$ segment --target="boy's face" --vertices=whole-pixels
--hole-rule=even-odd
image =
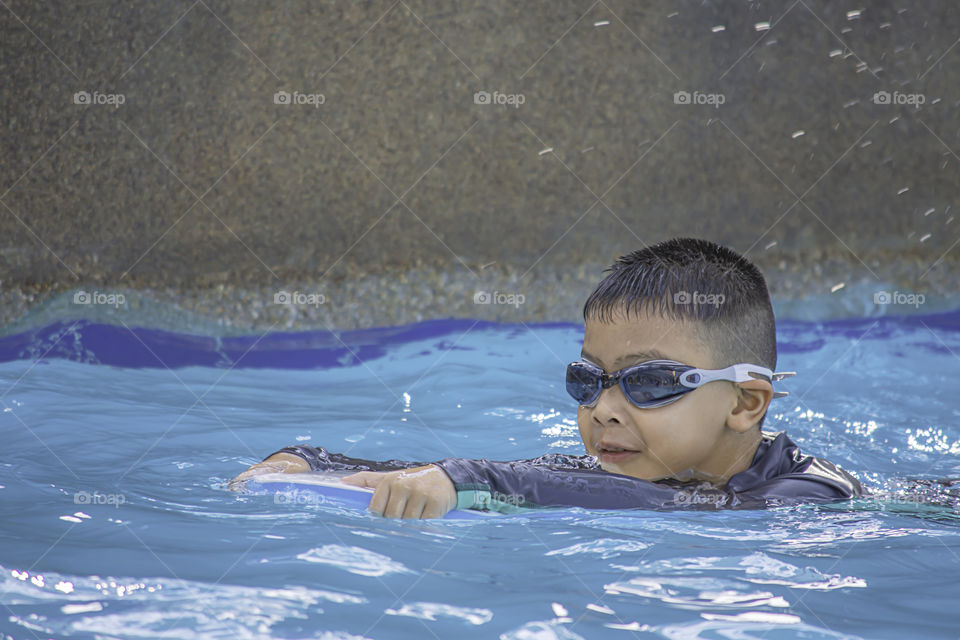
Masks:
[[[738,395],[732,382],[716,381],[707,384],[662,407],[643,409],[634,406],[625,396],[619,384],[603,390],[594,407],[578,407],[578,424],[581,437],[588,453],[599,457],[603,470],[653,481],[666,478],[711,480],[721,487],[730,476],[749,467],[760,437],[759,430],[748,431],[742,421],[733,420],[731,429],[727,424],[727,417],[738,404]],[[695,336],[689,326],[654,315],[632,314],[628,320],[621,309],[608,324],[593,319],[586,322],[582,358],[610,373],[651,359],[667,359],[705,369],[718,368],[712,354]],[[602,445],[629,450],[634,453],[603,455]]]

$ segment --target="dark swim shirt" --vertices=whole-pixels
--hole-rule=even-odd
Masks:
[[[371,461],[327,452],[325,448],[306,445],[288,446],[274,453],[291,453],[306,459],[312,471],[390,471],[434,464],[444,470],[453,483],[457,494],[457,509],[480,509],[511,513],[546,507],[579,507],[595,509],[679,509],[758,508],[803,502],[828,502],[862,496],[866,492],[858,480],[841,468],[826,460],[802,453],[784,431],[774,433],[764,432],[750,467],[732,476],[723,489],[702,481],[685,482],[672,479],[650,481],[603,470],[594,455],[547,454],[536,458],[513,461],[491,461],[486,459],[446,458],[437,462],[416,462],[399,460]]]

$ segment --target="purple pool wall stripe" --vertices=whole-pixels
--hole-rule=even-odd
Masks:
[[[86,320],[65,321],[0,338],[0,362],[23,360],[61,359],[132,368],[176,368],[189,366],[298,369],[331,368],[355,365],[384,355],[391,345],[428,339],[440,339],[439,348],[470,349],[463,345],[454,346],[460,336],[473,326],[471,332],[511,328],[518,334],[539,328],[569,328],[580,332],[582,325],[571,323],[508,324],[466,319],[437,319],[402,326],[345,331],[335,335],[327,331],[291,332],[218,338],[152,329],[93,323]],[[924,325],[933,331],[960,331],[960,309],[949,313],[875,318],[852,318],[813,323],[778,319],[778,349],[781,354],[806,352],[820,347],[821,340],[810,341],[810,326],[818,326],[820,336],[843,335],[858,339],[869,329],[867,339],[880,339],[894,335],[905,329]],[[931,335],[929,348],[939,350],[944,347]]]

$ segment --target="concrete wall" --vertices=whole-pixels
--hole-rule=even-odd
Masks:
[[[524,283],[580,278],[572,299],[580,302],[603,265],[631,250],[676,235],[696,235],[728,244],[762,264],[775,292],[793,291],[773,281],[810,282],[803,292],[828,290],[838,282],[886,283],[949,294],[958,290],[960,142],[960,8],[953,2],[839,4],[816,0],[773,2],[421,2],[203,2],[8,3],[0,13],[0,59],[3,154],[0,158],[0,279],[5,296],[32,301],[75,288],[170,288],[189,298],[191,292],[243,288],[263,296],[294,282],[317,288],[338,283],[342,308],[371,306],[349,283],[422,269],[461,281],[464,314],[490,268],[521,289]],[[422,314],[425,302],[410,316],[371,315],[368,322],[405,320]],[[278,90],[302,98],[303,104],[276,103]],[[75,104],[77,92],[88,92],[89,103]]]

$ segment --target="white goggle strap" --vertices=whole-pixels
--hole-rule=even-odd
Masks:
[[[695,369],[688,371],[681,375],[680,381],[684,386],[695,388],[716,380],[726,380],[734,382],[744,382],[756,379],[752,374],[763,376],[772,382],[796,375],[796,372],[782,372],[774,373],[770,369],[756,365],[748,364],[737,364],[726,368],[717,370]],[[780,391],[773,391],[773,398],[785,397],[789,393]],[[692,376],[695,380],[689,380]]]
[[[772,375],[772,381],[779,381],[785,378],[795,376],[797,372],[779,372]],[[788,394],[788,392],[778,391],[773,392],[773,398],[786,397]]]

